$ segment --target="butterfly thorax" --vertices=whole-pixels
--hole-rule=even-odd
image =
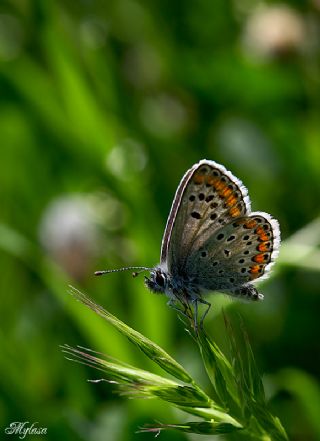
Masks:
[[[148,288],[153,292],[157,294],[166,294],[170,299],[183,297],[186,299],[194,299],[200,296],[201,292],[200,291],[199,286],[196,281],[189,277],[185,277],[178,275],[173,276],[168,272],[166,268],[157,267],[150,272],[150,278],[145,277],[145,283]]]

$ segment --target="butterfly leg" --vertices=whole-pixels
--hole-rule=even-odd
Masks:
[[[198,319],[198,303],[200,303],[206,305],[207,307],[204,313],[201,318],[200,323],[200,328],[203,329],[203,326],[204,320],[209,311],[211,307],[211,304],[200,297],[196,297],[192,302],[194,303],[194,324],[195,330],[197,333]]]
[[[197,335],[198,329],[198,303],[199,299],[197,298],[195,298],[192,302],[194,305],[194,330]]]
[[[211,303],[210,303],[206,301],[201,298],[199,298],[198,301],[203,304],[207,306],[207,308],[202,316],[200,322],[200,326],[202,330],[203,326],[204,320],[209,311],[211,307]]]
[[[189,318],[188,313],[187,315],[187,310],[186,305],[182,303],[182,304],[184,307],[184,311],[180,308],[177,305],[176,307],[175,300],[177,299],[170,298],[170,299],[167,303],[167,305],[187,318]]]

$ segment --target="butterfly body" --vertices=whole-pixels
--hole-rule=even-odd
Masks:
[[[225,283],[217,278],[216,283],[211,283],[210,289],[199,284],[199,280],[196,276],[178,275],[173,276],[165,269],[159,266],[150,271],[150,277],[145,277],[145,284],[149,290],[156,294],[166,294],[170,301],[192,302],[199,301],[201,302],[202,296],[211,292],[217,291],[234,296],[238,296],[245,300],[263,300],[263,295],[251,284],[245,284],[229,291]]]

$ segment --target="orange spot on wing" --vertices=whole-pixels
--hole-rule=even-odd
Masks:
[[[259,265],[253,265],[255,266],[251,266],[249,272],[250,272],[252,276],[251,275],[251,279],[254,279],[258,278],[261,274],[261,269]]]
[[[207,184],[208,184],[213,186],[214,184],[218,179],[215,177],[209,176],[207,179]]]
[[[237,197],[233,195],[231,195],[226,201],[227,206],[231,207],[237,203]]]
[[[237,217],[240,216],[241,213],[238,207],[235,206],[233,207],[229,210],[229,214],[233,217]]]
[[[220,194],[224,197],[227,198],[233,193],[233,190],[227,187],[225,188],[224,188]]]
[[[260,243],[257,248],[258,248],[259,251],[263,252],[268,251],[268,247],[266,242],[262,242],[264,243]]]
[[[252,274],[259,273],[260,268],[259,265],[253,265],[255,266],[251,266],[250,269],[250,273]]]
[[[199,184],[200,184],[204,183],[205,179],[205,175],[197,174],[195,174],[193,178],[194,183]]]
[[[255,256],[254,255],[253,259],[255,262],[260,263],[264,263],[266,259],[266,256],[263,254],[259,254]]]
[[[256,221],[252,219],[245,223],[245,228],[251,229],[255,227],[257,225]]]
[[[214,188],[218,191],[221,192],[226,186],[226,184],[220,180],[218,178],[213,184]]]
[[[264,241],[268,241],[269,238],[264,229],[260,226],[256,229],[256,233],[258,234],[260,240],[264,242]]]

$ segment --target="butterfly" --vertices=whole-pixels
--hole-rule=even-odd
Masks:
[[[183,177],[177,189],[166,225],[161,247],[160,264],[153,268],[141,267],[130,267],[113,270],[97,271],[96,275],[131,269],[150,272],[150,276],[145,278],[145,284],[152,292],[167,295],[169,305],[175,307],[178,302],[184,307],[183,313],[189,317],[191,313],[190,305],[194,305],[194,319],[196,328],[198,321],[198,303],[206,304],[207,308],[201,319],[201,325],[210,307],[210,303],[203,298],[207,293],[218,291],[238,298],[255,301],[262,300],[264,296],[255,288],[255,282],[266,277],[278,254],[280,243],[280,234],[279,223],[266,212],[251,212],[250,201],[247,190],[240,180],[223,166],[211,160],[201,160],[190,168]]]

